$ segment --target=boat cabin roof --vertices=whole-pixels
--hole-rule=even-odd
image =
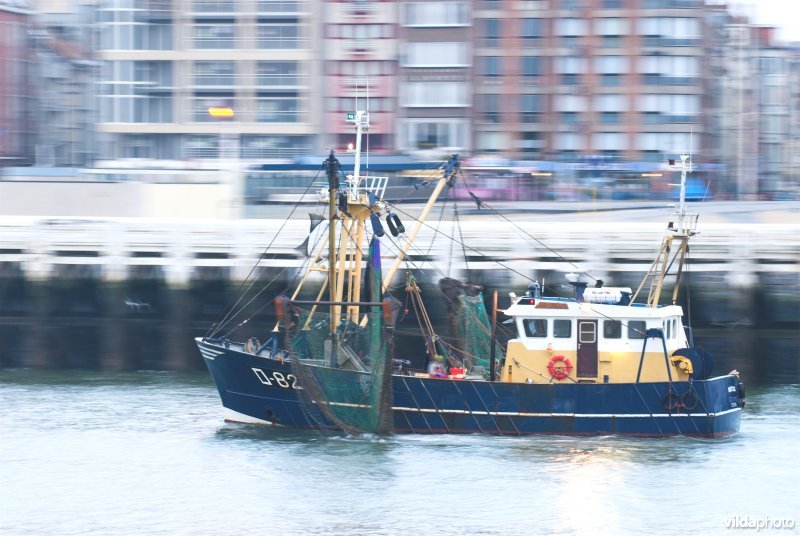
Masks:
[[[629,305],[583,302],[579,302],[571,298],[548,297],[538,298],[524,296],[512,298],[512,305],[505,310],[505,315],[513,317],[521,317],[582,318],[610,318],[643,319],[663,318],[679,316],[683,315],[682,307],[677,305],[667,305],[656,307],[649,307],[643,304],[633,304]]]

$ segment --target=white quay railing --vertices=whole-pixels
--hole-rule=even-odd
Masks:
[[[178,220],[20,217],[0,217],[0,267],[19,271],[32,280],[57,277],[66,266],[90,266],[104,280],[123,280],[132,276],[134,266],[156,266],[170,284],[184,285],[193,278],[198,270],[211,267],[223,269],[232,280],[239,280],[246,276],[268,243],[281,227],[283,220]],[[579,223],[515,222],[559,254],[560,258],[522,234],[512,224],[479,218],[472,218],[461,222],[461,233],[448,221],[442,222],[438,231],[453,236],[462,236],[467,248],[469,270],[504,271],[494,260],[531,277],[542,271],[570,272],[576,270],[565,258],[597,276],[622,272],[645,273],[658,250],[664,228],[663,224]],[[800,234],[794,224],[705,224],[701,236],[693,238],[690,262],[691,272],[734,274],[737,282],[764,272],[797,273],[800,266]],[[308,220],[296,219],[286,224],[269,252],[277,257],[262,262],[263,266],[298,268],[305,262],[295,249],[308,234]],[[452,251],[462,252],[461,245],[454,247],[442,236],[435,238],[433,228],[424,226],[411,253],[412,265],[422,269],[448,265]],[[394,261],[396,249],[390,241],[383,241],[383,263]],[[509,284],[527,284],[523,277],[507,271]],[[456,271],[465,269],[464,259],[454,258],[451,265]]]

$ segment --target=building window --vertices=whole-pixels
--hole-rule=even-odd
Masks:
[[[630,34],[630,19],[610,17],[608,18],[600,18],[595,20],[596,34],[602,36],[622,36]]]
[[[622,75],[618,74],[601,74],[601,82],[602,86],[607,87],[617,87],[621,85]]]
[[[588,25],[586,19],[572,18],[555,19],[554,34],[561,36],[583,36],[588,34]]]
[[[430,27],[469,26],[469,16],[467,3],[463,2],[407,2],[403,4],[404,22],[405,26]]]
[[[524,132],[520,141],[520,147],[527,156],[539,155],[544,144],[540,132]]]
[[[257,28],[257,44],[259,49],[295,49],[300,48],[300,32],[297,23],[284,23],[276,24],[270,23],[268,24],[259,24]]]
[[[500,36],[501,38],[500,23],[500,19],[485,19],[484,23],[483,42],[484,46],[493,47],[499,46]]]
[[[621,112],[601,112],[601,124],[619,124],[621,121]]]
[[[465,82],[415,82],[408,83],[401,87],[401,105],[405,107],[466,107],[470,105],[470,101],[468,87]]]
[[[542,75],[542,58],[537,56],[522,56],[522,75],[526,77],[537,77]]]
[[[543,20],[538,18],[527,18],[521,20],[521,31],[520,35],[522,38],[527,40],[532,39],[538,39],[544,37],[544,27]]]
[[[413,42],[406,45],[405,56],[403,59],[403,66],[408,67],[468,67],[470,64],[468,57],[468,51],[467,44],[463,42]]]
[[[484,68],[484,75],[488,77],[496,77],[500,76],[500,69],[501,61],[500,57],[494,56],[488,56],[483,58]]]
[[[467,141],[470,135],[469,122],[463,119],[443,119],[437,120],[426,119],[422,120],[407,120],[400,123],[398,136],[400,148],[404,150],[426,149],[443,147],[462,150],[468,147]]]
[[[542,99],[540,95],[536,94],[524,94],[520,96],[520,104],[521,122],[526,123],[539,123],[541,120],[541,111],[542,107],[541,102]]]
[[[569,112],[562,112],[560,115],[562,124],[570,125],[574,125],[578,124],[580,116],[578,112],[567,111]]]
[[[183,149],[183,158],[207,158],[218,157],[219,146],[219,136],[211,136],[193,135],[184,138]]]
[[[542,338],[547,337],[547,319],[524,319],[523,324],[526,336],[533,338]]]
[[[616,154],[625,149],[626,147],[626,134],[617,132],[606,132],[602,133],[597,133],[592,136],[593,145],[592,150],[601,151],[605,154]]]
[[[194,77],[195,85],[200,86],[235,86],[234,61],[200,61],[195,63],[195,72]]]
[[[488,122],[493,123],[498,123],[500,119],[500,113],[499,104],[500,96],[495,94],[482,95],[484,104],[483,119]]]
[[[241,157],[247,159],[258,159],[284,157],[295,155],[308,154],[312,146],[309,136],[266,136],[246,135],[241,138]]]
[[[660,124],[662,121],[661,114],[657,112],[644,112],[642,115],[642,122],[649,125]]]
[[[294,61],[277,61],[273,62],[261,61],[257,65],[257,82],[258,86],[263,88],[278,87],[296,87],[300,85],[300,76],[298,70],[298,64]]]
[[[198,96],[194,99],[193,120],[196,122],[212,122],[217,120],[211,117],[208,110],[212,107],[228,107],[236,109],[234,96],[230,94],[218,95],[214,95],[208,95]]]
[[[644,37],[645,46],[691,46],[699,44],[701,35],[701,24],[699,18],[679,17],[647,17],[638,20],[637,27],[638,34]]]
[[[606,339],[620,339],[622,335],[622,324],[620,321],[612,320],[603,320],[603,337]]]
[[[134,50],[169,50],[173,48],[173,26],[169,23],[152,22],[147,24],[139,24],[134,26]]]
[[[562,85],[566,85],[573,86],[578,85],[580,81],[579,75],[575,73],[563,73],[561,76],[561,81]]]
[[[256,8],[258,14],[261,15],[286,17],[290,15],[297,15],[303,11],[303,0],[258,0]]]
[[[235,9],[233,0],[194,0],[194,11],[201,13],[230,13],[235,12]]]
[[[258,97],[256,101],[256,120],[259,122],[285,122],[294,123],[298,121],[299,99],[295,97]]]
[[[195,38],[194,42],[197,49],[234,49],[235,35],[234,23],[220,23],[218,24],[199,24],[195,26]]]

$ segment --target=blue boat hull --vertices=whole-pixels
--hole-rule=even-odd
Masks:
[[[576,435],[617,435],[658,437],[679,435],[705,437],[724,437],[739,431],[741,412],[736,376],[728,375],[690,383],[591,384],[587,383],[527,384],[443,379],[395,375],[392,379],[393,432],[398,433],[431,434],[472,434],[476,433],[518,436],[540,434]],[[336,428],[317,409],[311,408],[299,393],[302,387],[292,373],[291,364],[275,359],[260,357],[198,340],[198,345],[216,385],[223,405],[230,413],[228,419],[236,421],[264,423],[305,429]],[[693,388],[697,399],[694,409],[680,408],[667,409],[664,398],[671,388],[678,396]],[[346,384],[360,381],[364,373],[328,369],[331,374],[340,375],[336,380]]]

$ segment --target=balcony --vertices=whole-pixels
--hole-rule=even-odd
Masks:
[[[260,0],[257,5],[257,17],[269,17],[273,16],[286,18],[287,17],[297,17],[303,14],[306,8],[306,2],[287,0]]]
[[[218,88],[219,87],[231,88],[236,86],[236,77],[232,74],[196,74],[194,78],[194,87]]]
[[[231,0],[194,0],[193,5],[194,14],[234,14],[236,11],[236,3]]]
[[[259,74],[257,78],[258,90],[271,90],[275,91],[292,90],[296,90],[307,86],[308,80],[307,76],[294,73],[289,73],[285,74]]]
[[[134,14],[136,22],[165,22],[171,20],[173,16],[173,12],[174,8],[172,0],[136,0],[134,4],[135,10]]]

